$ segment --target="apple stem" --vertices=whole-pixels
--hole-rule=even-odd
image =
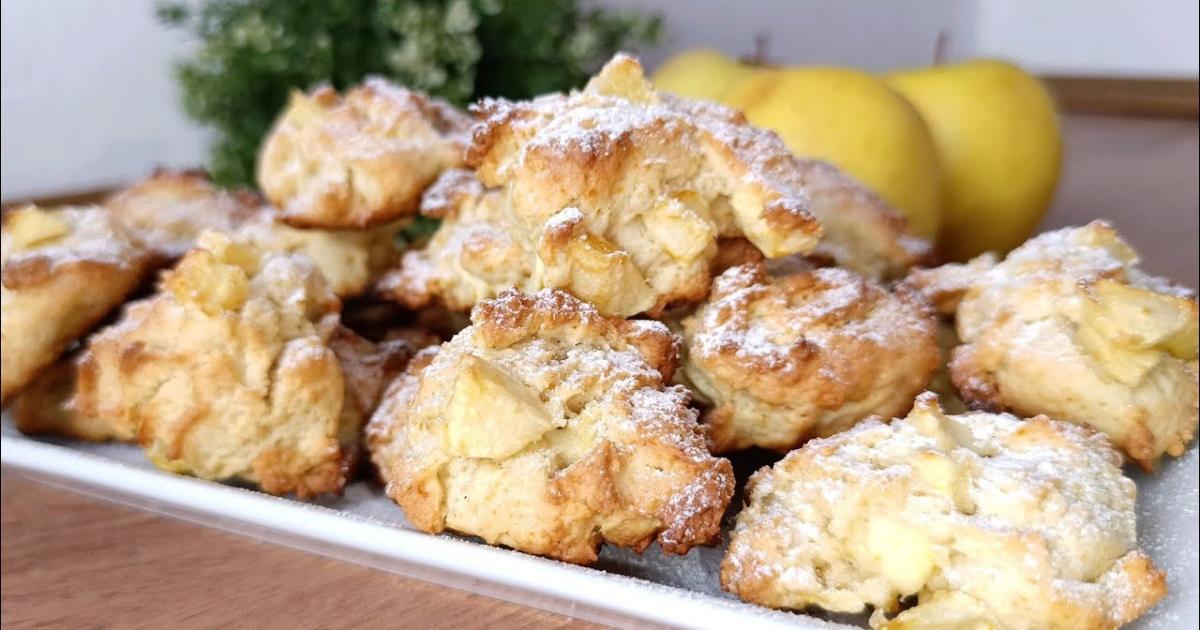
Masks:
[[[764,31],[760,31],[755,37],[754,53],[750,58],[750,62],[755,65],[763,66],[768,65],[768,53],[770,36],[768,32]]]

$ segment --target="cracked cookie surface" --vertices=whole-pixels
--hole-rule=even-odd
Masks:
[[[238,479],[257,484],[266,492],[307,497],[328,492],[340,492],[352,471],[359,451],[359,432],[382,386],[371,374],[388,363],[363,357],[372,345],[339,327],[340,303],[316,268],[305,258],[261,251],[218,233],[208,233],[164,278],[160,293],[127,306],[120,321],[92,336],[80,361],[74,412],[109,423],[114,434],[135,436],[155,465],[168,470],[216,480]]]
[[[693,546],[715,543],[720,533],[720,519],[732,495],[734,482],[730,462],[709,455],[684,388],[667,384],[676,363],[677,340],[657,321],[605,319],[592,307],[563,292],[548,290],[531,295],[511,290],[474,308],[471,325],[441,347],[424,349],[388,390],[367,429],[367,446],[392,498],[402,507],[411,523],[425,532],[457,531],[520,550],[582,564],[594,562],[602,542],[644,550],[655,540],[667,552],[683,553]]]
[[[815,440],[750,478],[747,505],[739,515],[721,571],[722,587],[748,601],[778,608],[802,609],[812,605],[839,612],[857,612],[873,606],[873,628],[984,627],[1020,630],[1040,628],[1114,628],[1136,619],[1167,593],[1165,575],[1137,548],[1134,482],[1121,473],[1121,458],[1104,436],[1089,429],[1040,417],[1024,420],[1005,414],[971,413],[954,416],[943,414],[933,394],[924,394],[908,417],[885,424],[873,419],[832,437]],[[901,611],[901,600],[915,595],[915,605]]]
[[[986,254],[966,264],[914,271],[908,281],[926,293],[944,312],[953,314],[961,344],[953,351],[949,374],[965,402],[977,408],[1010,410],[1021,415],[1043,415],[1088,425],[1107,433],[1115,444],[1146,469],[1152,469],[1163,452],[1179,457],[1194,438],[1198,420],[1197,349],[1198,315],[1196,295],[1140,270],[1138,256],[1107,222],[1097,221],[1082,227],[1066,228],[1036,236],[1001,260]]]
[[[148,268],[150,256],[125,228],[113,219],[105,209],[97,206],[68,207],[51,210],[27,206],[4,213],[0,255],[2,270],[0,330],[2,365],[0,369],[0,401],[6,402],[41,371],[53,363],[77,340],[123,302],[141,283]]]
[[[104,203],[115,219],[121,223],[146,247],[156,253],[162,264],[174,262],[194,247],[200,234],[207,230],[230,232],[250,217],[261,203],[256,195],[248,191],[234,192],[216,188],[203,171],[181,171],[159,170],[149,177],[108,198]]]
[[[934,312],[920,295],[908,289],[890,292],[876,283],[845,269],[757,263],[735,266],[716,278],[709,298],[681,324],[686,347],[683,375],[710,404],[703,417],[710,444],[716,453],[756,446],[786,452],[812,437],[828,436],[872,415],[891,417],[907,412],[915,396],[926,388],[939,362]]]
[[[229,233],[262,249],[301,254],[312,260],[340,298],[364,294],[377,276],[395,263],[400,253],[393,240],[399,224],[389,224],[365,230],[306,229],[291,227],[279,219],[277,212],[251,191],[228,191],[215,186],[204,173],[196,171],[161,171],[105,201],[106,206],[139,240],[156,253],[161,263],[171,263],[193,247],[202,232],[212,230]]]

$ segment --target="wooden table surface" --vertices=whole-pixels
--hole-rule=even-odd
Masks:
[[[104,502],[30,481],[5,469],[0,487],[2,519],[0,625],[7,627],[241,627],[252,618],[256,627],[417,627],[421,628],[588,627],[585,622],[241,537]],[[1146,268],[1194,288],[1198,286],[1198,127],[1195,121],[1071,117],[1066,121],[1067,155],[1060,193],[1044,227],[1076,224],[1097,217],[1110,217],[1144,255]]]

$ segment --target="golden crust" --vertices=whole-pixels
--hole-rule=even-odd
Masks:
[[[207,230],[229,232],[252,214],[262,203],[254,194],[247,191],[234,193],[214,187],[202,170],[181,171],[159,170],[150,177],[108,198],[104,203],[114,218],[124,225],[143,245],[157,254],[163,262],[172,262],[194,247],[199,234]]]
[[[1010,253],[1002,262],[985,256],[970,263],[914,273],[911,281],[956,312],[956,327],[963,344],[955,349],[949,368],[953,381],[966,403],[978,408],[1010,410],[1021,415],[1040,414],[1091,426],[1104,432],[1132,459],[1151,470],[1162,453],[1179,456],[1195,436],[1198,421],[1197,350],[1198,322],[1196,296],[1139,270],[1137,256],[1109,224],[1097,221],[1083,227],[1069,228],[1040,235]]]
[[[100,207],[70,207],[47,211],[32,205],[4,213],[1,257],[2,313],[0,317],[0,342],[2,346],[2,366],[0,370],[0,404],[6,404],[11,396],[34,379],[40,370],[52,364],[73,343],[119,305],[141,282],[148,267],[148,255],[142,247]]]
[[[893,293],[848,270],[787,267],[776,272],[759,262],[731,268],[715,280],[710,298],[682,323],[687,352],[684,368],[687,378],[712,405],[704,417],[710,445],[716,453],[756,446],[786,452],[812,437],[837,433],[872,415],[894,416],[907,412],[915,396],[926,388],[939,362],[934,312],[921,296],[905,289]]]
[[[932,627],[1057,628],[1115,628],[1138,617],[1166,594],[1165,576],[1136,546],[1135,485],[1120,470],[1121,459],[1104,437],[1085,428],[1040,417],[1024,421],[1012,416],[981,413],[946,416],[932,394],[921,395],[909,417],[886,424],[874,419],[830,438],[815,440],[751,477],[747,506],[739,515],[721,571],[722,587],[748,601],[779,608],[800,609],[813,605],[840,612],[857,612],[873,606],[872,626],[895,629]],[[899,613],[902,598],[915,596],[918,604]]]
[[[76,390],[77,374],[76,357],[70,356],[60,360],[45,370],[21,392],[12,405],[11,411],[15,426],[24,433],[35,435],[59,435],[91,441],[135,441],[133,427],[127,424],[120,424],[74,412],[72,401]]]
[[[672,197],[699,196],[697,210],[724,235],[743,234],[771,257],[811,251],[821,231],[806,207],[806,192],[788,186],[785,163],[790,156],[776,136],[751,126],[736,112],[657,94],[644,78],[640,64],[630,56],[618,55],[580,93],[547,95],[527,102],[485,101],[474,109],[481,122],[473,128],[473,142],[467,158],[487,186],[508,186],[518,213],[535,225],[545,221],[567,207],[578,207],[598,226],[619,222],[613,213],[645,214]]]
[[[378,226],[414,213],[421,194],[443,169],[461,164],[469,118],[446,103],[373,77],[341,96],[329,87],[320,87],[308,94],[296,91],[263,145],[258,167],[258,182],[265,194],[279,209],[284,221],[297,227],[362,228]]]
[[[619,54],[580,94],[545,96],[526,103],[487,101],[476,111],[483,123],[475,126],[468,161],[478,169],[481,180],[489,186],[508,186],[519,214],[537,224],[570,205],[580,206],[593,228],[616,241],[617,207],[634,214],[651,213],[655,202],[684,192],[699,196],[699,211],[724,236],[744,235],[769,257],[812,252],[819,220],[827,245],[820,250],[870,275],[902,271],[928,253],[928,245],[908,235],[904,220],[875,196],[830,165],[793,156],[776,134],[750,126],[739,112],[714,104],[657,94],[643,78],[637,61]]]
[[[368,426],[366,442],[391,498],[403,507],[411,524],[430,533],[452,530],[482,537],[488,542],[577,563],[592,563],[602,542],[643,550],[656,539],[665,551],[684,554],[691,546],[715,543],[734,484],[730,463],[708,454],[685,388],[665,385],[677,360],[678,342],[660,323],[609,319],[564,292],[547,290],[533,295],[510,291],[476,306],[470,326],[441,347],[424,349],[392,384]]]
[[[337,358],[345,380],[348,394],[352,397],[358,413],[365,419],[374,411],[387,384],[402,372],[416,351],[427,346],[419,346],[403,338],[393,338],[377,343],[367,340],[344,326],[338,326],[328,344]]]
[[[361,425],[370,412],[382,378],[371,374],[396,367],[385,358],[359,357],[362,346],[338,328],[339,302],[317,270],[305,258],[261,251],[211,232],[164,277],[161,293],[129,306],[119,322],[91,337],[80,363],[74,412],[112,424],[135,435],[153,463],[161,468],[211,479],[240,479],[258,484],[265,492],[305,497],[341,490],[354,466]]]

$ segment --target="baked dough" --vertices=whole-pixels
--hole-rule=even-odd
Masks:
[[[711,406],[703,417],[710,444],[715,453],[757,447],[786,452],[812,437],[832,435],[872,415],[891,417],[907,413],[915,396],[927,387],[939,362],[934,312],[921,295],[903,288],[893,293],[851,271],[834,268],[813,269],[795,265],[772,269],[760,262],[733,267],[715,279],[710,297],[682,325],[686,348],[684,371],[687,379]]]
[[[1165,575],[1136,547],[1135,484],[1121,473],[1121,458],[1101,433],[1041,417],[1024,421],[1007,414],[975,413],[945,416],[932,394],[923,394],[908,417],[888,424],[872,419],[834,437],[812,441],[752,477],[721,570],[722,587],[745,600],[772,607],[794,609],[816,606],[836,612],[855,612],[874,606],[873,628],[995,628],[999,629],[1114,628],[1137,618],[1166,594]],[[916,605],[898,613],[902,598],[916,595]]]
[[[302,256],[263,252],[219,233],[209,233],[164,277],[161,293],[128,306],[119,322],[93,336],[80,360],[74,412],[109,423],[113,435],[134,435],[158,467],[213,480],[239,479],[259,485],[265,492],[303,497],[341,491],[356,462],[361,426],[371,411],[384,377],[372,377],[371,369],[396,371],[395,361],[363,357],[366,342],[339,327],[340,304],[319,272]]]
[[[745,236],[771,258],[814,250],[821,230],[808,208],[807,193],[787,177],[790,155],[772,134],[753,128],[733,110],[706,107],[655,92],[635,59],[619,54],[581,92],[548,95],[520,103],[487,99],[473,108],[478,119],[468,160],[485,186],[501,189],[537,258],[537,287],[560,287],[597,306],[602,313],[621,316],[660,311],[672,305],[699,301],[706,295],[719,236]]]
[[[149,255],[104,209],[96,206],[82,206],[48,210],[30,205],[4,213],[0,257],[2,276],[0,326],[2,365],[0,372],[0,404],[6,404],[15,393],[33,380],[40,371],[53,363],[78,339],[124,301],[140,284],[148,268]]]
[[[511,290],[474,308],[471,325],[441,347],[423,350],[389,388],[367,428],[367,445],[391,498],[403,507],[410,523],[431,534],[449,530],[480,537],[488,542],[584,565],[596,560],[601,542],[643,550],[656,540],[665,551],[682,554],[693,546],[715,543],[720,536],[720,519],[732,495],[734,482],[730,462],[708,454],[685,388],[667,385],[676,364],[677,340],[657,321],[606,319],[590,306],[561,291],[547,290],[531,295]]]
[[[258,183],[269,200],[278,207],[283,221],[298,227],[343,228],[372,228],[413,214],[422,192],[443,169],[461,165],[469,118],[446,103],[378,78],[371,78],[342,96],[328,86],[320,87],[307,94],[296,91],[262,146],[258,167]]]
[[[1107,433],[1116,445],[1146,469],[1152,469],[1163,452],[1179,457],[1195,436],[1198,418],[1197,354],[1198,316],[1196,295],[1139,270],[1137,255],[1108,223],[1097,221],[1082,227],[1068,228],[1036,236],[1001,260],[985,255],[966,264],[914,272],[909,281],[926,292],[944,311],[956,313],[956,328],[963,345],[955,349],[950,366],[952,380],[965,401],[976,408],[1009,410],[1021,415],[1045,414],[1054,418],[1088,425]]]
[[[643,312],[658,316],[671,307],[699,302],[706,296],[714,268],[720,266],[720,242],[743,238],[769,258],[814,252],[872,276],[896,276],[928,252],[928,245],[906,233],[903,220],[873,195],[829,165],[795,158],[776,135],[750,126],[739,113],[714,104],[689,101],[653,91],[636,60],[619,54],[581,91],[518,102],[486,100],[477,106],[468,165],[476,168],[477,180],[464,173],[449,173],[427,194],[422,213],[443,219],[442,227],[424,250],[408,253],[400,270],[390,276],[381,291],[409,305],[436,299],[453,308],[464,308],[513,286],[527,291],[558,287],[596,306],[606,316],[631,316]]]
[[[204,172],[196,170],[186,171],[158,170],[151,176],[107,199],[104,203],[115,219],[121,223],[146,247],[157,254],[160,262],[164,264],[173,262],[195,246],[197,238],[206,230],[229,232],[251,216],[261,204],[257,196],[248,191],[234,192],[226,191],[213,186]]]

